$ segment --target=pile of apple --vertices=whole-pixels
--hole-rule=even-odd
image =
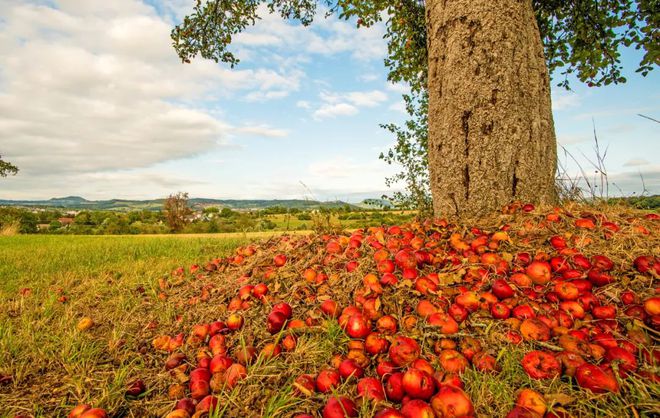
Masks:
[[[347,234],[282,239],[281,245],[251,246],[239,249],[234,256],[207,265],[208,278],[236,282],[235,294],[225,295],[226,317],[193,326],[189,334],[159,336],[152,341],[154,349],[170,353],[164,365],[174,378],[167,395],[176,403],[167,418],[203,417],[215,408],[226,408],[222,395],[250,377],[252,364],[268,361],[282,361],[297,348],[297,336],[313,329],[326,329],[335,321],[350,339],[345,347],[336,347],[335,355],[306,373],[293,377],[295,396],[316,399],[317,409],[299,411],[295,417],[358,417],[359,411],[370,410],[379,418],[472,417],[479,414],[465,390],[463,373],[470,368],[480,373],[497,374],[501,370],[496,358],[501,347],[515,346],[525,352],[520,366],[532,380],[571,379],[588,393],[619,393],[626,378],[632,374],[653,384],[659,384],[660,351],[655,346],[660,328],[660,260],[657,245],[625,262],[590,252],[590,245],[624,236],[643,236],[651,243],[656,242],[660,217],[654,214],[617,223],[596,215],[574,216],[559,209],[540,215],[532,205],[514,205],[506,208],[502,223],[491,230],[459,227],[444,220],[429,220],[400,226],[374,227]],[[549,405],[544,395],[528,388],[510,388],[519,394],[507,417],[570,417],[570,406]],[[241,344],[235,334],[254,329],[256,346]],[[644,283],[635,292],[622,285],[634,279]],[[277,289],[270,285],[279,277]]]

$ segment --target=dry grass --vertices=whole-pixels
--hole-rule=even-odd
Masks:
[[[256,244],[257,252],[239,266],[224,260],[217,271],[195,275],[167,275],[175,266],[201,262],[225,254],[245,241],[234,239],[224,241],[208,238],[190,244],[189,238],[136,237],[119,246],[94,237],[72,249],[66,241],[31,243],[27,237],[15,237],[0,244],[0,276],[11,278],[1,286],[5,311],[0,313],[0,374],[12,375],[13,383],[0,387],[0,414],[25,413],[44,416],[64,415],[74,404],[86,402],[104,408],[116,416],[162,416],[173,409],[174,402],[167,397],[168,387],[177,381],[162,367],[168,354],[155,351],[150,342],[159,335],[188,334],[192,325],[226,319],[228,303],[245,282],[237,279],[248,273],[247,284],[262,282],[275,254],[286,253],[289,261],[268,282],[271,298],[267,303],[252,302],[251,308],[242,312],[246,324],[240,332],[228,335],[228,347],[254,346],[258,349],[283,337],[284,333],[272,336],[265,331],[265,319],[272,303],[286,300],[293,308],[295,318],[316,320],[316,325],[294,331],[299,341],[295,350],[268,361],[260,356],[248,369],[248,377],[233,389],[219,393],[220,405],[213,417],[288,417],[304,412],[317,415],[329,395],[295,396],[292,379],[304,373],[314,374],[327,366],[333,354],[345,354],[348,338],[335,321],[322,318],[316,309],[320,300],[329,296],[344,306],[351,304],[365,274],[376,270],[371,249],[363,247],[359,268],[350,274],[343,269],[344,259],[324,267],[325,243],[320,236],[271,237]],[[617,282],[597,290],[600,298],[616,301],[622,289],[632,288],[641,296],[651,295],[658,284],[649,276],[638,275],[630,268],[634,257],[644,254],[660,255],[659,223],[641,218],[642,213],[625,207],[568,205],[563,208],[563,221],[557,224],[542,224],[550,208],[539,209],[530,214],[498,215],[474,223],[491,232],[507,223],[512,242],[504,244],[500,251],[507,253],[553,251],[546,241],[550,235],[565,235],[586,255],[604,254],[614,260]],[[492,321],[487,314],[475,313],[456,336],[471,335],[481,339],[487,350],[497,357],[502,372],[494,376],[469,369],[462,378],[480,416],[503,416],[510,410],[519,388],[531,387],[545,394],[552,408],[565,407],[575,416],[652,417],[660,410],[660,386],[635,376],[624,380],[620,394],[595,395],[580,389],[567,378],[544,382],[532,380],[521,370],[520,359],[525,352],[539,347],[530,342],[513,347],[500,338],[506,329],[501,321]],[[401,318],[415,306],[421,295],[406,282],[381,295],[382,311]],[[420,340],[430,361],[436,361],[429,348],[439,336],[421,324],[405,333]],[[325,270],[331,277],[325,285],[308,285],[300,276],[307,267]],[[144,380],[149,390],[137,400],[127,399],[123,394],[126,383],[138,377]],[[592,214],[599,218],[596,230],[580,230],[573,227],[574,218]],[[92,316],[99,324],[84,334],[74,328],[81,316]],[[600,226],[601,215],[622,228],[610,237]],[[191,342],[181,348],[192,365],[200,346]],[[470,267],[465,259],[461,266],[427,269],[452,276],[458,270]],[[355,399],[355,382],[347,382],[335,390]],[[440,231],[442,246],[451,232],[469,233],[463,225]],[[360,417],[373,417],[375,407],[368,403],[360,404]],[[652,343],[644,349],[657,348],[658,333],[642,327]],[[62,304],[57,301],[56,287],[63,287],[70,302]],[[644,326],[624,317],[620,320],[625,327]],[[449,284],[441,290],[451,296],[457,285]],[[20,296],[20,287],[31,287],[32,295]],[[658,367],[645,364],[645,369],[658,373]],[[7,241],[13,248],[8,255],[4,250]],[[639,226],[648,229],[648,236],[639,232]],[[38,267],[44,259],[50,267]]]

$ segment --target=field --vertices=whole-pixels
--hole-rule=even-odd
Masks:
[[[216,402],[210,417],[371,417],[385,408],[433,407],[436,415],[450,404],[464,409],[464,416],[499,416],[542,418],[607,416],[652,418],[660,411],[658,281],[660,270],[660,216],[623,207],[594,213],[593,208],[569,207],[561,209],[511,207],[503,213],[467,226],[431,221],[331,235],[276,236],[261,234],[150,236],[0,236],[0,416],[64,416],[76,405],[87,404],[106,410],[112,417],[189,416],[201,417]],[[428,377],[405,384],[405,394],[430,401],[401,404],[392,375]],[[530,353],[540,352],[558,359],[530,369]],[[343,399],[345,410],[332,415],[333,399]],[[582,369],[604,373],[591,381],[580,373]],[[418,346],[412,358],[395,349]],[[345,373],[347,368],[366,377],[359,381]],[[496,319],[494,305],[509,313]],[[507,283],[506,289],[496,288],[495,280]],[[233,363],[221,367],[210,358]],[[407,417],[426,417],[420,409]]]
[[[252,234],[244,238],[242,234],[230,234],[226,236],[26,236],[0,237],[0,311],[0,376],[12,375],[16,385],[0,385],[0,416],[11,416],[10,411],[40,415],[40,411],[51,411],[43,416],[52,416],[54,406],[69,407],[86,400],[104,403],[113,409],[120,408],[123,401],[123,386],[143,365],[134,352],[118,350],[111,345],[122,340],[133,349],[140,345],[141,331],[148,322],[155,321],[170,329],[175,322],[175,316],[170,309],[156,309],[159,279],[176,267],[209,260],[228,253],[248,240],[266,236],[262,234]],[[92,317],[98,325],[90,334],[83,334],[76,330],[77,321],[86,316]],[[67,299],[64,304],[57,300],[63,294]]]

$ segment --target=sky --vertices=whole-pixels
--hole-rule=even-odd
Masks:
[[[170,30],[191,8],[194,0],[0,0],[0,154],[20,168],[19,175],[0,180],[0,199],[39,199],[75,195],[95,200],[113,198],[140,199],[159,198],[182,190],[196,197],[247,199],[308,199],[356,201],[388,192],[384,179],[398,170],[377,158],[394,143],[394,137],[378,124],[406,120],[401,96],[406,86],[389,84],[383,62],[386,52],[383,26],[357,29],[355,23],[321,17],[308,29],[264,12],[256,26],[234,38],[233,49],[242,62],[235,68],[201,59],[182,65],[171,45]],[[592,89],[574,81],[572,93],[554,87],[553,108],[558,142],[592,174],[594,125],[602,148],[607,147],[606,164],[613,194],[660,193],[660,125],[637,115],[641,113],[660,120],[660,74],[656,71],[645,78],[633,73],[640,56],[635,50],[623,53],[628,84]],[[578,173],[577,165],[559,149],[571,175]]]

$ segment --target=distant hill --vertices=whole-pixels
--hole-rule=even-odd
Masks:
[[[160,210],[163,205],[164,199],[142,200],[127,200],[117,199],[93,201],[77,196],[66,197],[32,201],[26,200],[0,200],[0,206],[12,206],[36,208],[48,208],[78,210],[104,210],[119,211],[142,210]],[[342,207],[348,205],[354,209],[355,206],[342,201],[324,202],[298,199],[282,200],[248,200],[192,198],[188,201],[193,208],[198,209],[209,207],[229,208],[235,210],[265,209],[272,207],[279,207],[303,209],[328,208]]]

